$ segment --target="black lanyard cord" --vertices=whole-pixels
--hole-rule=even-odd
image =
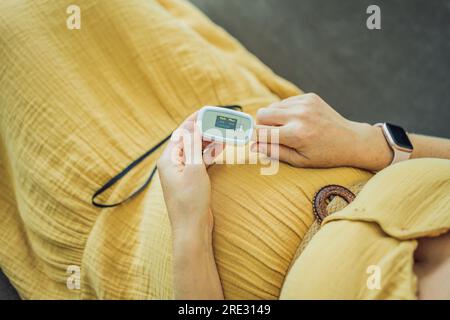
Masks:
[[[157,170],[157,166],[155,165],[146,181],[136,190],[130,195],[124,199],[118,202],[110,204],[101,203],[96,200],[99,196],[109,189],[126,175],[130,171],[152,154],[158,149],[167,141],[171,138],[172,133],[171,133],[139,157],[133,161],[127,166],[123,170],[113,177],[100,188],[92,195],[91,201],[94,206],[101,208],[109,208],[118,206],[138,195],[140,193],[150,184]],[[238,105],[229,105],[225,106],[218,106],[224,108],[242,111],[242,107]]]

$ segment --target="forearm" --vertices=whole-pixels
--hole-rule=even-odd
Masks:
[[[214,299],[219,300],[224,298],[219,276],[216,265],[212,245],[211,232],[209,226],[198,225],[194,226],[186,226],[182,231],[178,231],[174,234],[173,247],[174,287],[175,299]]]
[[[393,153],[384,136],[381,128],[362,123],[355,124],[359,138],[356,139],[357,143],[354,143],[356,147],[354,160],[355,166],[370,170],[377,171],[381,170],[386,167],[391,163],[393,157]],[[411,158],[437,158],[450,159],[450,140],[448,139],[425,136],[414,134],[408,134],[414,149]]]
[[[423,158],[430,157],[435,158],[450,159],[450,139],[439,138],[415,134],[409,134],[410,139],[414,147],[414,150],[410,158]]]

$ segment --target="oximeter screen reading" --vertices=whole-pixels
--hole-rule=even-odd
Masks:
[[[215,126],[219,128],[236,130],[237,120],[237,119],[227,117],[222,115],[219,115],[216,117]]]
[[[212,141],[223,142],[242,145],[248,143],[253,132],[253,120],[250,115],[233,110],[228,110],[220,107],[210,106],[206,106],[199,111],[197,121],[197,125],[202,132],[202,136],[205,141]]]

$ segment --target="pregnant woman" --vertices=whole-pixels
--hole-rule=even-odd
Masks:
[[[411,160],[388,167],[390,155],[384,137],[367,125],[352,124],[361,129],[351,133],[343,119],[317,97],[309,95],[271,105],[302,93],[295,86],[277,76],[224,31],[215,25],[187,2],[171,0],[77,1],[81,14],[80,29],[68,29],[66,9],[72,3],[57,1],[36,3],[0,1],[0,91],[0,267],[23,298],[105,299],[168,299],[176,297],[195,298],[263,299],[317,297],[360,298],[417,297],[416,276],[423,272],[446,271],[442,264],[432,264],[433,268],[414,269],[413,253],[419,238],[442,235],[449,227],[449,162],[444,160]],[[129,202],[110,208],[92,206],[91,197],[98,189],[135,159],[166,137],[201,106],[237,104],[265,125],[283,127],[285,123],[309,124],[315,131],[326,125],[334,137],[319,149],[313,147],[313,137],[297,130],[281,132],[281,160],[291,163],[281,163],[276,175],[260,175],[261,165],[214,165],[207,169],[201,165],[188,170],[174,171],[170,164],[161,159],[159,172],[148,187]],[[330,216],[299,257],[295,258],[298,248],[314,221],[312,199],[317,190],[330,183],[348,187],[367,182],[355,201],[344,210]],[[97,200],[106,203],[115,203],[125,198],[145,181],[164,149],[180,147],[179,142],[170,141]],[[442,152],[449,149],[446,141],[410,136],[414,147],[413,157],[449,157]],[[381,269],[381,290],[368,290],[366,269],[373,264]],[[315,127],[296,111],[315,108],[321,119]],[[261,143],[254,150],[264,153],[271,148]],[[382,170],[374,177],[371,170]],[[206,283],[212,287],[194,287]],[[190,272],[194,268],[205,272]]]

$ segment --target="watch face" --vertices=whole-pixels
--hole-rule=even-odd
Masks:
[[[386,123],[387,128],[391,134],[391,136],[394,141],[399,147],[411,150],[413,149],[413,147],[406,133],[403,128],[400,127],[389,123]]]

